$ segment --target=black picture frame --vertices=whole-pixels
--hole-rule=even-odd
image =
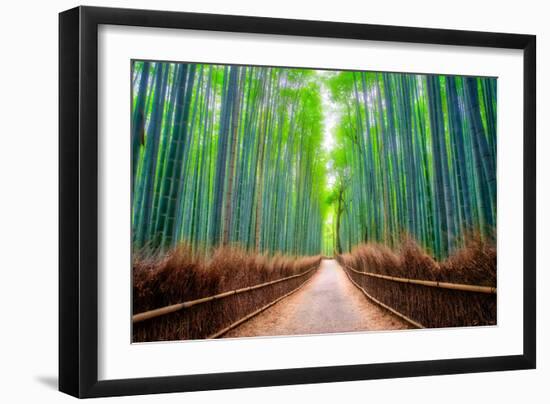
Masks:
[[[533,369],[536,365],[536,128],[536,36],[528,35],[417,28],[316,21],[110,8],[78,7],[59,14],[59,268],[59,390],[77,397],[96,397],[314,383],[525,369]],[[98,381],[98,375],[98,138],[98,28],[100,24],[284,35],[465,46],[518,49],[524,51],[523,104],[524,173],[523,296],[523,354],[506,356],[288,369]]]

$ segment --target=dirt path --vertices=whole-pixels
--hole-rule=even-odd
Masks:
[[[324,260],[320,268],[305,286],[290,296],[282,300],[267,310],[226,334],[224,337],[240,337],[314,334],[374,330],[402,329],[411,328],[407,323],[368,300],[350,281],[344,271],[335,260]]]

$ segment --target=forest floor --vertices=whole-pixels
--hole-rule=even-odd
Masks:
[[[409,324],[368,300],[350,281],[344,271],[335,260],[323,260],[319,269],[307,283],[304,287],[260,314],[224,335],[225,338],[262,336],[317,334],[360,331],[405,329],[412,328]]]

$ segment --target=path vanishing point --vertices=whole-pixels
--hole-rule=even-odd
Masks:
[[[323,260],[319,269],[305,285],[295,293],[284,299],[260,314],[224,335],[225,338],[264,336],[316,334],[359,331],[409,329],[410,325],[391,313],[367,299],[363,293],[353,285],[339,264],[334,260]]]

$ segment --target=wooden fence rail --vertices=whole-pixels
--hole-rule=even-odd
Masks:
[[[242,318],[238,320],[226,327],[207,337],[207,339],[214,339],[219,337],[225,334],[236,327],[252,318],[271,307],[280,301],[293,294],[302,288],[311,278],[307,279],[297,287],[289,292],[283,295]]]
[[[444,282],[413,279],[395,277],[391,276],[367,272],[359,271],[351,267],[344,265],[345,267],[354,272],[361,275],[388,280],[396,282],[415,284],[431,287],[464,291],[491,294],[497,294],[497,287],[473,285]]]
[[[376,304],[384,308],[407,322],[413,326],[413,327],[422,329],[426,327],[420,323],[413,320],[407,316],[401,313],[389,306],[374,297],[370,294],[362,287],[358,283],[354,281],[350,274],[344,270],[344,271],[353,285],[357,287],[365,296]],[[346,266],[346,268],[352,270],[352,268]],[[358,271],[353,271],[356,272]]]
[[[136,323],[158,317],[197,305],[216,300],[225,298],[234,295],[266,287],[271,285],[307,275],[309,273],[318,267],[318,264],[300,274],[294,275],[279,279],[251,286],[225,292],[211,296],[174,304],[136,314],[132,316],[132,322]]]

